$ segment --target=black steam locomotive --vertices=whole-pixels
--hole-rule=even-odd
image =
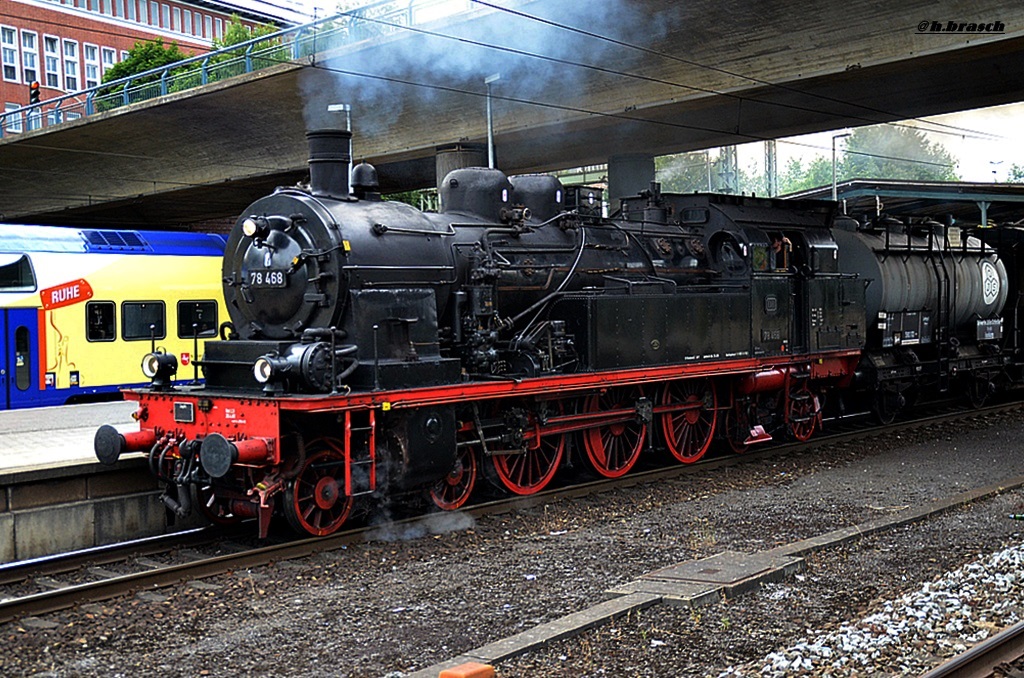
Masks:
[[[719,195],[662,195],[657,187],[623,201],[615,218],[601,217],[599,196],[587,188],[567,188],[550,175],[507,177],[496,169],[457,169],[443,180],[439,214],[380,199],[374,168],[356,165],[349,192],[347,131],[311,131],[310,185],[278,190],[248,206],[228,238],[222,280],[231,320],[203,350],[204,387],[175,384],[176,358],[156,350],[142,361],[152,387],[127,393],[139,402],[140,431],[123,435],[107,425],[96,432],[96,456],[111,464],[125,451],[147,451],[152,469],[167,484],[166,504],[181,515],[196,509],[216,523],[257,515],[263,535],[278,512],[299,532],[327,535],[343,525],[358,495],[425,493],[443,510],[462,507],[483,476],[509,492],[529,495],[547,486],[572,452],[603,477],[628,473],[646,449],[664,451],[682,463],[697,461],[717,438],[739,451],[782,434],[805,440],[820,426],[824,404],[863,399],[885,420],[918,394],[963,384],[980,400],[1011,367],[1001,314],[1012,286],[995,247],[949,226],[835,219],[833,204]]]

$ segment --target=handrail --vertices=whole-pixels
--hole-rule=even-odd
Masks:
[[[425,3],[436,4],[437,0],[379,0],[361,7],[199,55],[133,75],[0,113],[0,137],[59,124],[116,108],[219,81],[357,42],[372,36],[388,34],[413,24],[417,9]]]

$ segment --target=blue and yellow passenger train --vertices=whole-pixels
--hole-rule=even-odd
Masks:
[[[118,388],[140,383],[139,357],[151,342],[176,355],[183,366],[191,363],[198,339],[215,337],[223,312],[223,297],[219,280],[225,238],[211,234],[87,229],[0,224],[0,409],[26,408],[119,397]]]

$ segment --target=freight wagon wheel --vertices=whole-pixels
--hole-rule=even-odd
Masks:
[[[715,431],[718,415],[716,391],[709,378],[670,382],[664,386],[661,399],[662,404],[668,406],[686,405],[686,409],[679,409],[661,414],[661,427],[668,450],[675,459],[683,463],[693,463],[702,458],[709,448]]]
[[[353,501],[351,496],[344,496],[344,468],[341,442],[332,439],[320,438],[309,443],[306,448],[307,456],[305,462],[294,479],[289,482],[284,493],[283,511],[290,526],[296,531],[318,536],[328,535],[338,530],[350,514]]]
[[[566,434],[541,435],[537,447],[520,454],[495,455],[491,457],[491,468],[499,485],[516,495],[532,495],[544,489],[553,480],[562,460],[566,446]],[[532,427],[535,423],[535,416],[531,414],[527,423]],[[558,413],[563,412],[560,401],[557,405]]]
[[[986,375],[972,375],[968,377],[969,381],[967,385],[967,398],[971,407],[975,409],[979,409],[984,406],[993,391],[992,383]]]
[[[638,461],[646,435],[647,426],[635,416],[631,416],[628,420],[589,429],[583,432],[583,440],[588,459],[596,472],[605,478],[617,478],[627,473]],[[642,397],[642,392],[639,387],[629,388],[612,388],[604,393],[592,396],[587,399],[584,410],[588,412],[604,412],[613,410],[634,409],[638,399]]]
[[[898,389],[894,388],[882,388],[876,391],[872,405],[872,410],[879,423],[886,425],[892,424],[905,405],[905,399]]]
[[[443,510],[455,510],[463,506],[469,499],[475,487],[478,476],[477,447],[471,444],[463,444],[459,449],[455,465],[448,475],[438,481],[429,491],[429,495],[434,504]],[[476,434],[471,433],[467,435],[460,434],[460,442],[467,442]]]
[[[818,397],[808,388],[803,388],[790,393],[788,408],[789,427],[794,438],[802,443],[811,438],[817,426],[820,415],[820,406]]]

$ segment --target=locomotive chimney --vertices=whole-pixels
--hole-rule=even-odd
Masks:
[[[349,149],[352,133],[346,130],[325,129],[308,131],[306,135],[309,145],[310,190],[315,195],[343,199],[348,197],[348,167],[350,160],[350,153]]]

